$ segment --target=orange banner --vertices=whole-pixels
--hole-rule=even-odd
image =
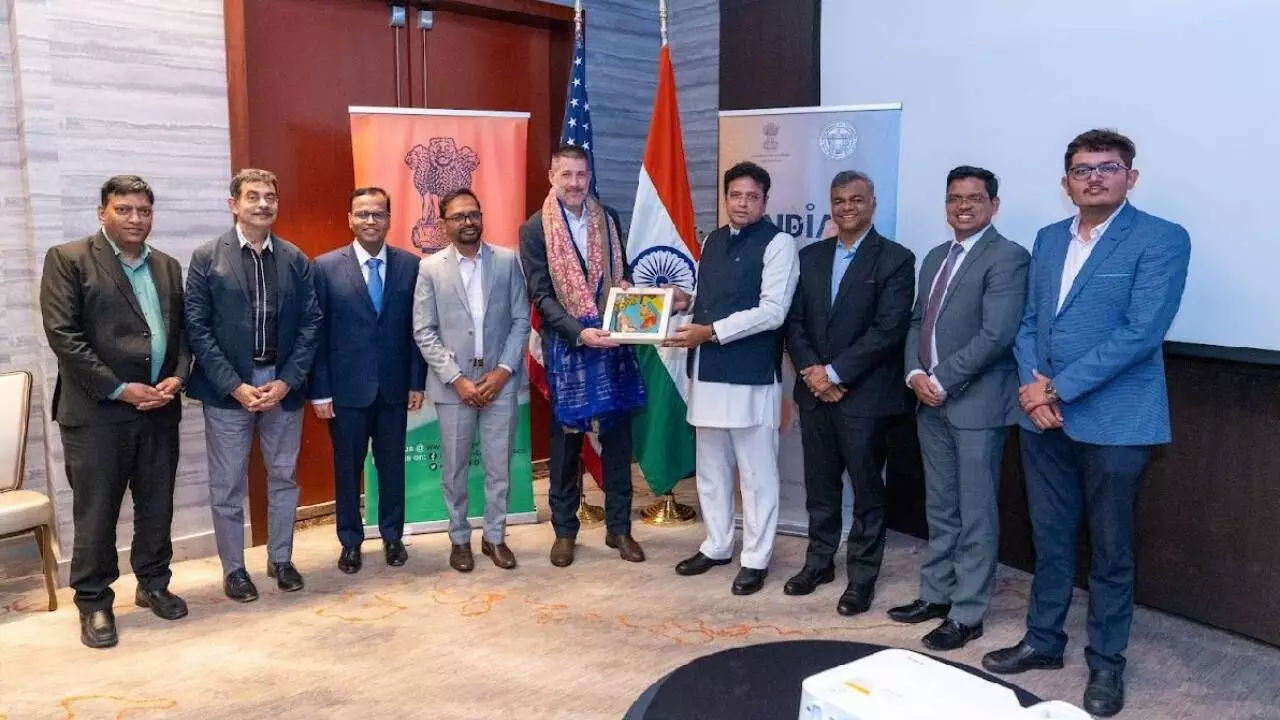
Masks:
[[[490,113],[479,111],[420,110],[389,108],[351,108],[351,131],[356,186],[379,186],[388,192],[392,201],[392,225],[387,239],[391,245],[428,255],[447,246],[448,242],[439,224],[438,200],[458,188],[469,187],[478,197],[484,216],[484,240],[494,245],[518,249],[518,227],[525,219],[527,113]]]

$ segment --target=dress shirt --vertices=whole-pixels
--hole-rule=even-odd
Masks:
[[[857,237],[851,247],[846,249],[837,236],[835,246],[830,292],[830,304],[833,305],[838,294],[841,281],[854,259],[861,243],[870,231],[870,225],[867,230]],[[839,385],[841,381],[838,374],[831,364],[827,364],[824,369],[828,378],[832,383]]]
[[[962,264],[969,254],[974,244],[990,229],[991,224],[982,228],[964,240],[954,239],[953,242],[959,243],[962,249],[953,264],[947,286],[943,291],[942,301],[945,302],[950,283],[955,279]],[[934,390],[945,398],[946,392],[932,372],[939,361],[936,340],[936,321],[934,328],[927,341],[930,345],[930,356],[934,362],[927,372]],[[946,263],[944,256],[944,261],[930,282],[928,292],[925,296],[926,307],[929,296],[940,277]],[[911,380],[915,375],[925,373],[925,370],[913,369],[906,377],[907,386],[911,386]],[[952,246],[948,246],[949,253]]]
[[[1080,235],[1080,215],[1076,216],[1070,227],[1071,239],[1067,252],[1063,268],[1059,297],[1056,310],[1060,310],[1076,278],[1088,259],[1097,243],[1118,215],[1128,204],[1126,200],[1102,223],[1092,229],[1087,239]]]
[[[474,358],[484,359],[484,341],[485,291],[483,285],[483,265],[484,247],[478,249],[473,260],[458,252],[458,266],[471,316],[473,320]],[[498,366],[513,375],[513,369],[500,362]],[[448,380],[447,384],[451,384],[464,374],[460,372]]]
[[[381,260],[378,269],[379,277],[383,282],[384,294],[386,286],[387,254],[385,242],[376,256],[370,255],[358,240],[353,240],[352,245],[358,265],[367,288],[370,275],[369,260],[375,258]],[[320,405],[332,403],[332,397],[311,400],[313,405]]]
[[[576,215],[566,206],[561,204],[567,221],[568,229],[574,244],[584,262],[588,260],[589,221],[584,205],[580,210],[580,214]]]
[[[149,245],[144,244],[138,257],[131,264],[125,260],[119,248],[102,227],[103,234],[107,239],[127,278],[148,326],[151,347],[150,364],[150,380],[152,384],[159,383],[160,374],[167,351],[167,332],[160,301],[151,271],[150,258],[151,251]],[[125,389],[127,383],[120,383],[109,396],[113,400],[118,399]]]
[[[780,427],[782,393],[780,381],[767,385],[741,385],[700,381],[698,377],[700,357],[699,351],[695,349],[693,377],[689,385],[687,421],[697,427],[740,428],[757,426]],[[799,263],[795,237],[780,231],[769,243],[765,251],[759,303],[756,307],[734,313],[713,323],[712,327],[720,344],[781,327],[789,310],[799,277]]]
[[[271,234],[267,236],[259,253],[253,250],[249,241],[237,222],[236,229],[239,240],[244,270],[245,287],[249,289],[254,331],[253,362],[258,366],[273,365],[276,360],[277,350],[278,278]]]

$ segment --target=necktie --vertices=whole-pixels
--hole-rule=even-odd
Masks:
[[[927,371],[931,370],[933,361],[932,352],[933,337],[935,325],[946,290],[955,264],[964,249],[960,243],[953,242],[946,260],[940,273],[929,295],[918,344],[918,355],[922,368]]]
[[[368,293],[374,308],[377,313],[381,312],[383,301],[383,282],[379,273],[379,269],[383,261],[378,258],[370,258],[366,263],[369,269],[369,275],[367,283]]]

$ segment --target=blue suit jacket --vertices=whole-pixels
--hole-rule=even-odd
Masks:
[[[413,339],[413,303],[420,259],[412,253],[388,245],[382,312],[375,312],[353,245],[348,244],[315,259],[313,273],[318,301],[323,313],[321,339],[312,370],[310,397],[314,399],[331,398],[337,406],[367,407],[380,397],[388,403],[407,403],[409,390],[423,391],[425,380],[425,363]]]
[[[1099,240],[1075,280],[1060,310],[1057,306],[1065,260],[1071,237],[1071,218],[1043,228],[1037,235],[1031,261],[1025,310],[1014,347],[1021,383],[1033,382],[1032,369],[1052,379],[1059,395],[1065,433],[1076,441],[1101,445],[1150,445],[1170,442],[1171,430],[1161,345],[1181,303],[1190,257],[1190,237],[1184,228],[1126,205]],[[1019,422],[1025,430],[1036,431],[1024,413]]]
[[[243,383],[252,383],[253,328],[251,303],[246,284],[238,234],[233,229],[196,249],[190,262],[185,298],[186,329],[195,363],[187,390],[188,396],[205,404],[223,408],[239,408],[240,404],[230,393]],[[281,405],[286,410],[296,410],[302,406],[304,388],[314,358],[321,319],[320,310],[315,300],[310,261],[301,250],[272,233],[273,252],[276,257],[278,300],[276,376],[291,388]]]

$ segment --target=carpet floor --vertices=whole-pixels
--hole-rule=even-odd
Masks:
[[[656,529],[637,522],[634,533],[649,555],[645,564],[626,564],[603,545],[603,528],[581,531],[577,561],[566,570],[552,567],[546,555],[554,535],[543,513],[543,523],[509,528],[509,543],[521,564],[515,571],[501,571],[477,552],[477,570],[464,576],[447,567],[448,539],[442,534],[408,537],[410,560],[403,568],[386,567],[377,541],[365,543],[365,568],[352,577],[336,570],[337,543],[330,525],[299,530],[294,557],[308,584],[299,594],[280,593],[264,575],[264,547],[248,551],[250,571],[263,594],[259,601],[242,606],[224,598],[216,557],[177,563],[171,588],[189,601],[190,616],[171,623],[133,606],[134,579],[126,575],[116,585],[120,646],[101,652],[82,647],[70,589],[61,590],[59,612],[43,612],[44,592],[33,578],[0,580],[0,720],[228,718],[512,718],[522,720],[620,718],[642,690],[673,669],[699,656],[744,644],[803,638],[845,639],[922,650],[918,638],[932,626],[902,626],[886,619],[886,608],[916,598],[921,541],[892,534],[873,611],[855,618],[840,617],[834,609],[844,578],[804,598],[784,597],[781,585],[803,561],[804,539],[779,536],[766,588],[754,597],[735,597],[728,590],[737,566],[720,567],[698,578],[678,578],[671,566],[695,550],[703,535],[700,525]],[[1280,719],[1280,650],[1151,610],[1138,608],[1129,654],[1128,707],[1121,717],[1133,720]],[[1003,567],[983,638],[947,657],[976,666],[984,652],[1019,640],[1030,577]],[[1079,703],[1084,683],[1084,593],[1077,592],[1067,626],[1072,638],[1065,669],[1021,675],[1013,680],[1044,698]],[[688,482],[677,491],[685,503],[696,496]],[[653,499],[637,487],[637,510]],[[545,484],[538,505],[545,508]]]

